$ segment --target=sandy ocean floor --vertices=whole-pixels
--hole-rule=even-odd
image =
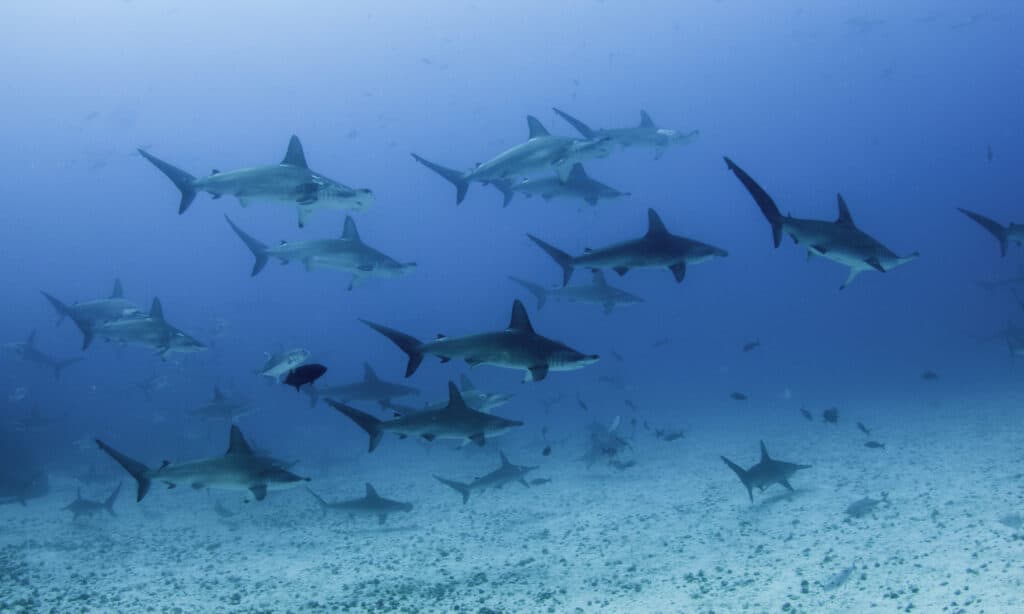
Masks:
[[[412,501],[417,507],[379,527],[375,519],[322,513],[303,489],[271,494],[265,502],[244,504],[239,494],[155,489],[141,505],[134,502],[134,485],[127,476],[116,519],[103,515],[75,522],[60,508],[74,498],[75,482],[56,477],[49,497],[0,509],[0,611],[153,611],[620,612],[1001,612],[1024,611],[1024,528],[1007,526],[1005,516],[1024,511],[1022,453],[1018,411],[984,410],[963,402],[934,410],[934,419],[922,425],[880,421],[873,428],[888,449],[870,451],[848,423],[839,427],[770,421],[757,425],[774,458],[814,465],[791,479],[798,492],[788,494],[776,485],[749,504],[744,488],[718,457],[723,453],[745,467],[758,460],[757,437],[716,430],[690,432],[686,439],[667,443],[644,437],[637,442],[637,466],[623,471],[576,462],[579,444],[558,449],[532,477],[552,477],[552,483],[527,489],[516,484],[474,496],[464,507],[456,493],[431,479],[432,473],[466,480],[496,467],[497,458],[445,450],[433,451],[401,466],[381,452],[410,443],[387,438],[379,451],[310,484],[328,500],[362,496],[364,481],[372,481],[382,496]],[[854,500],[888,491],[890,504],[860,519],[848,519],[843,510]],[[538,450],[507,448],[511,461],[529,465],[541,459]],[[224,521],[213,512],[217,499],[240,514]],[[90,486],[87,496],[101,499],[110,489]],[[829,584],[852,566],[840,586]]]

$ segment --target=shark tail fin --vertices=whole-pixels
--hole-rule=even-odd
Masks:
[[[391,328],[387,327],[365,320],[361,320],[362,322],[386,337],[402,350],[408,357],[407,369],[404,377],[410,377],[418,368],[422,361],[424,356],[420,348],[422,344],[419,340],[411,336]]]
[[[267,246],[243,231],[225,214],[225,219],[234,231],[251,251],[255,259],[252,271],[250,276],[255,276],[264,268],[268,261]]]
[[[68,360],[59,361],[53,365],[54,375],[56,380],[60,380],[61,372],[62,374],[63,369],[71,365],[79,362],[84,359],[77,357],[76,358],[66,359]]]
[[[995,221],[987,217],[971,211],[962,208],[958,208],[959,211],[973,220],[994,235],[999,242],[1001,254],[1004,258],[1007,252],[1008,240],[1008,235],[1007,228]]]
[[[341,403],[336,402],[331,399],[324,399],[331,407],[345,415],[354,422],[369,435],[369,446],[368,451],[373,452],[379,444],[383,434],[380,428],[381,421],[373,416]]]
[[[456,170],[442,166],[427,160],[413,153],[412,156],[416,161],[432,170],[453,184],[456,188],[456,204],[461,204],[465,197],[470,183],[465,179],[464,174]]]
[[[96,442],[99,447],[121,465],[137,482],[137,503],[145,497],[149,490],[151,485],[151,481],[149,475],[149,469],[141,463],[119,452],[106,444],[97,438]]]
[[[553,111],[564,120],[571,125],[583,136],[589,139],[594,138],[596,134],[593,129],[583,122],[572,116],[557,108],[553,108]]]
[[[122,485],[119,481],[118,485],[115,489],[111,494],[104,502],[104,509],[112,516],[118,516],[114,511],[113,507],[119,495]]]
[[[442,478],[434,474],[435,479],[457,491],[462,495],[463,503],[464,505],[468,502],[470,495],[470,488],[468,484]]]
[[[316,500],[322,511],[322,512],[326,513],[329,506],[327,502],[310,488],[306,486],[306,491]]]
[[[567,285],[571,278],[574,268],[573,260],[570,255],[543,241],[532,235],[528,234],[527,236],[542,249],[562,268],[563,274],[563,287]]]
[[[90,346],[94,338],[94,334],[92,322],[84,319],[76,318],[73,312],[69,311],[67,315],[70,317],[83,335],[83,340],[81,348],[84,351]]]
[[[537,311],[541,310],[545,304],[548,297],[548,293],[546,289],[541,286],[514,276],[509,276],[510,279],[522,286],[532,294],[533,294],[537,301]]]
[[[44,291],[40,291],[57,313],[58,318],[57,322],[58,326],[63,321],[65,317],[69,317],[71,314],[70,310],[67,305],[55,297]]]
[[[767,192],[729,158],[725,156],[724,160],[729,168],[744,186],[751,195],[767,220],[771,224],[774,245],[777,249],[781,242],[783,217],[777,206]]]
[[[179,206],[179,214],[184,213],[195,199],[197,192],[194,185],[196,178],[187,172],[172,165],[152,155],[140,148],[138,151],[141,155],[155,166],[171,180],[181,193],[181,198]]]
[[[752,493],[753,484],[751,482],[750,477],[748,472],[728,459],[723,456],[721,458],[725,463],[737,476],[746,488],[751,502],[753,502]]]

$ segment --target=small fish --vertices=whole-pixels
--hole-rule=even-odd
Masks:
[[[836,590],[845,584],[856,569],[856,565],[851,565],[834,575],[822,585],[823,589],[827,591],[832,591]]]
[[[802,407],[801,406],[800,411],[804,418],[808,421],[813,421],[813,418],[811,413],[804,408]]]
[[[552,482],[550,478],[535,478],[530,480],[530,484],[534,486],[538,486]]]
[[[939,375],[935,372],[931,370],[925,370],[921,375],[921,379],[928,381],[935,381],[939,379]]]
[[[546,457],[551,455],[552,451],[552,449],[550,445],[546,445],[542,452],[542,455]]]
[[[838,409],[833,407],[823,411],[822,416],[823,421],[827,423],[837,424],[839,418],[839,414]]]
[[[324,365],[313,363],[311,364],[303,365],[295,368],[288,372],[283,381],[286,385],[293,386],[298,392],[303,385],[312,384],[326,373],[327,369]]]
[[[748,400],[748,395],[738,392],[734,392],[730,394],[730,398],[739,401],[744,401]]]
[[[627,406],[633,410],[635,411],[639,410],[637,406],[632,400],[626,399],[624,402],[626,406]]]
[[[875,449],[885,449],[885,444],[873,440],[865,442],[864,446],[868,448]]]
[[[856,425],[859,430],[866,435],[869,436],[871,435],[871,430],[866,427],[863,423],[857,421]]]
[[[579,393],[577,393],[577,401],[580,408],[584,411],[589,411],[589,407],[588,406],[584,401]]]
[[[872,513],[877,506],[883,503],[888,504],[888,492],[883,492],[880,499],[875,499],[868,497],[863,498],[850,504],[845,511],[846,515],[855,518],[860,518]]]
[[[752,341],[745,343],[742,347],[742,351],[745,353],[749,352],[761,346],[761,343],[758,338],[757,340]]]

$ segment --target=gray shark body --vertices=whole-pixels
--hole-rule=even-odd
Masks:
[[[510,275],[510,279],[522,286],[536,298],[538,311],[543,308],[548,299],[561,300],[602,306],[605,314],[610,314],[617,305],[628,305],[643,302],[641,298],[608,284],[602,271],[596,268],[592,272],[592,283],[585,285],[577,285],[548,288]]]
[[[286,468],[286,463],[271,457],[255,453],[246,441],[237,425],[232,425],[227,453],[221,456],[174,464],[165,461],[158,469],[152,469],[112,448],[100,440],[95,440],[99,447],[117,461],[137,482],[137,501],[141,501],[149,491],[152,481],[163,481],[170,489],[185,483],[195,489],[207,488],[234,491],[250,491],[258,502],[266,497],[267,492],[292,488],[310,479],[296,475]]]
[[[456,203],[462,203],[470,183],[475,182],[486,184],[499,183],[503,184],[539,173],[554,173],[562,183],[568,180],[575,164],[591,159],[605,157],[610,153],[609,140],[604,138],[579,139],[551,135],[535,117],[527,116],[530,139],[501,153],[489,160],[464,173],[438,165],[412,153],[414,159],[451,182],[456,188]]]
[[[883,273],[918,258],[918,251],[905,256],[899,256],[884,245],[857,227],[842,196],[837,194],[839,214],[836,221],[804,219],[782,214],[770,196],[744,171],[729,159],[725,158],[727,165],[749,192],[772,227],[774,246],[778,247],[784,234],[790,236],[795,243],[806,247],[809,258],[817,255],[847,267],[849,271],[847,279],[839,289],[844,289],[863,271],[875,270]]]
[[[684,279],[688,266],[698,264],[713,258],[727,256],[727,252],[711,245],[669,233],[658,215],[653,209],[648,209],[648,231],[643,237],[611,245],[603,248],[589,249],[579,256],[572,256],[533,236],[527,236],[545,251],[563,269],[563,286],[567,285],[576,267],[584,267],[596,269],[612,269],[621,276],[633,268],[666,268],[671,271],[677,283]]]
[[[123,298],[123,289],[120,280],[115,280],[113,290],[109,297],[70,304],[66,304],[48,293],[41,292],[58,314],[58,325],[66,316],[75,321],[85,321],[93,324],[102,322],[135,317],[145,317],[145,313],[137,305]]]
[[[633,127],[609,129],[593,129],[578,119],[556,108],[554,112],[564,119],[586,138],[591,139],[605,138],[624,148],[633,147],[646,147],[654,150],[655,158],[659,160],[669,146],[687,144],[696,140],[700,134],[698,130],[683,133],[672,129],[658,128],[647,112],[640,110],[640,123]]]
[[[314,383],[304,388],[310,397],[312,407],[322,397],[330,398],[343,403],[348,403],[354,401],[376,401],[385,406],[389,404],[391,399],[411,395],[419,396],[420,391],[416,388],[383,380],[379,378],[373,369],[368,363],[363,363],[364,375],[361,381],[342,385],[323,387],[316,387]]]
[[[271,247],[262,243],[246,233],[225,216],[230,226],[252,252],[255,260],[251,275],[255,276],[262,270],[271,257],[285,264],[294,261],[303,263],[306,270],[331,269],[351,273],[352,279],[347,289],[351,290],[367,278],[396,278],[412,272],[417,264],[410,262],[399,262],[362,242],[352,217],[346,217],[342,238],[285,242]]]
[[[192,416],[205,420],[222,420],[232,422],[251,411],[251,405],[245,399],[236,399],[225,397],[219,387],[215,385],[212,399],[199,407],[189,412]]]
[[[106,512],[112,516],[116,516],[113,506],[117,499],[121,488],[120,482],[113,492],[103,501],[95,501],[82,498],[80,488],[76,494],[76,499],[62,509],[69,511],[73,514],[73,520],[77,520],[81,516],[92,516],[98,513]]]
[[[347,514],[351,517],[360,516],[372,516],[378,518],[378,524],[383,525],[386,521],[389,514],[400,512],[411,512],[414,506],[410,503],[394,500],[379,496],[375,489],[370,483],[365,483],[366,490],[364,497],[354,499],[331,502],[326,501],[310,489],[306,489],[316,500],[324,513],[331,511]]]
[[[1005,257],[1007,251],[1008,243],[1013,242],[1019,246],[1024,244],[1024,224],[1010,223],[1005,226],[992,219],[977,213],[962,208],[958,208],[959,211],[973,220],[994,236],[999,243],[1001,255]]]
[[[411,376],[421,363],[425,354],[437,355],[444,362],[459,357],[472,366],[483,364],[526,371],[524,381],[539,381],[544,379],[550,371],[566,371],[580,369],[599,360],[598,355],[585,355],[557,341],[552,340],[535,333],[525,309],[519,300],[514,300],[509,327],[502,331],[457,337],[440,336],[434,340],[423,343],[411,336],[390,328],[364,320],[363,322],[389,339],[408,356],[406,377]]]
[[[179,214],[184,213],[199,192],[205,191],[217,198],[227,195],[236,197],[244,208],[254,201],[283,203],[297,207],[299,227],[303,227],[311,214],[318,210],[360,210],[374,203],[374,195],[369,189],[354,189],[309,168],[299,139],[292,135],[286,155],[280,164],[260,166],[222,172],[214,171],[210,176],[198,178],[140,149],[139,153],[168,177],[181,192]]]
[[[303,364],[311,358],[312,354],[308,350],[301,348],[292,348],[294,349],[282,350],[273,354],[267,353],[264,365],[254,373],[263,376],[278,379],[286,374],[293,369]]]
[[[628,192],[623,192],[590,178],[580,163],[575,163],[565,181],[556,176],[552,176],[527,179],[518,182],[510,180],[496,180],[491,184],[503,194],[503,206],[507,206],[517,193],[529,198],[536,196],[548,201],[555,199],[582,201],[594,207],[601,201],[618,199],[632,195]]]
[[[513,394],[488,392],[477,389],[467,376],[464,374],[460,376],[460,392],[467,406],[479,412],[490,413],[494,409],[509,402],[514,396]],[[439,410],[447,406],[448,400],[438,400],[421,407],[413,407],[396,404],[390,401],[381,403],[382,406],[393,411],[398,415],[403,416],[409,415],[426,410]]]
[[[35,339],[36,331],[32,330],[24,342],[17,342],[7,343],[4,347],[12,352],[18,359],[28,363],[35,364],[51,370],[55,378],[59,380],[63,369],[82,360],[81,358],[58,359],[42,351],[36,346]]]
[[[474,410],[468,407],[453,382],[449,382],[449,401],[445,407],[437,410],[426,410],[384,421],[331,399],[325,399],[331,407],[347,416],[369,435],[369,452],[376,449],[384,433],[393,433],[401,438],[420,437],[428,441],[439,439],[450,439],[462,441],[471,441],[482,447],[488,438],[500,435],[512,428],[522,426],[523,422],[508,419]]]
[[[748,469],[744,469],[723,456],[721,458],[739,478],[747,490],[751,503],[753,502],[752,492],[753,488],[758,488],[762,493],[767,487],[778,483],[790,491],[794,490],[788,480],[796,471],[810,468],[810,465],[804,465],[780,461],[770,458],[763,440],[760,444],[761,457],[759,462]]]
[[[189,353],[207,350],[204,344],[167,322],[159,298],[154,298],[150,311],[145,317],[137,317],[97,323],[76,321],[83,333],[83,350],[88,348],[96,336],[110,341],[150,348],[154,350],[163,358],[172,353]]]
[[[522,466],[511,464],[503,452],[499,452],[501,461],[501,466],[485,475],[476,478],[469,483],[465,483],[434,476],[440,482],[452,488],[461,494],[463,499],[463,504],[467,503],[472,492],[477,491],[481,492],[489,488],[500,489],[505,485],[516,481],[528,489],[529,485],[525,478],[528,473],[539,467],[533,466]]]

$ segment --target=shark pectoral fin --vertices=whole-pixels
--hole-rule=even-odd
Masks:
[[[299,205],[308,205],[317,201],[317,193],[319,186],[315,183],[310,182],[297,186],[296,191],[296,197],[295,202]]]
[[[168,490],[169,489],[173,489],[177,486],[176,485],[175,483],[165,481],[164,483],[166,484]]]
[[[541,365],[536,365],[529,368],[523,382],[531,382],[529,381],[537,382],[545,379],[549,371],[549,366],[545,364]]]
[[[404,439],[408,437],[408,435],[403,433],[402,433],[397,434],[397,435],[399,439]]]
[[[629,267],[621,266],[617,267],[613,267],[613,269],[619,276],[623,276],[629,271]]]
[[[584,198],[584,200],[587,204],[591,206],[595,206],[598,204],[598,200],[600,200],[595,196],[589,196]]]
[[[265,484],[250,486],[250,490],[257,501],[261,501],[266,498],[267,492],[267,488]]]
[[[223,195],[224,194],[214,193],[216,194],[212,194],[211,198],[214,200],[220,199]]]
[[[878,271],[883,273],[887,271],[883,267],[880,262],[877,258],[871,258],[865,259],[865,263],[866,263],[873,268]]]
[[[785,480],[780,480],[780,484],[788,490],[792,492],[794,491],[794,489],[788,481],[788,480],[783,479]]]
[[[660,160],[663,155],[665,151],[666,147],[662,145],[655,146],[654,160]]]
[[[241,207],[244,208],[248,207],[251,203],[251,200],[244,196],[240,194],[241,195],[237,195],[237,198]]]
[[[347,288],[348,291],[350,291],[357,287],[361,285],[362,281],[366,278],[362,275],[353,275]]]
[[[844,289],[852,283],[855,278],[859,275],[862,269],[856,268],[851,267],[847,278],[840,288],[840,290]]]
[[[471,367],[475,367],[481,364],[482,362],[479,358],[468,357],[464,359],[466,363]]]
[[[378,517],[378,524],[381,525],[385,524],[387,518],[387,514],[379,514]]]
[[[828,249],[822,246],[818,245],[809,245],[809,249],[815,252],[820,255],[825,255],[828,251]]]
[[[564,184],[568,181],[570,175],[574,164],[569,160],[564,158],[555,162],[555,169],[560,182]]]
[[[684,261],[669,267],[677,283],[682,282],[685,276],[686,272],[686,265],[685,261]]]
[[[451,358],[446,356],[439,356],[440,361],[442,364],[445,363],[450,362]]]
[[[421,437],[425,440],[429,442],[433,442],[435,440],[436,436],[435,434],[430,433],[426,433],[421,435]]]
[[[807,249],[807,260],[809,263],[816,254],[815,253],[815,252],[809,249],[808,251]]]
[[[311,258],[307,258],[303,260],[303,265],[306,272],[311,272],[315,270],[315,261]]]
[[[486,442],[485,435],[482,433],[477,433],[470,436],[469,439],[479,446],[484,446]]]

